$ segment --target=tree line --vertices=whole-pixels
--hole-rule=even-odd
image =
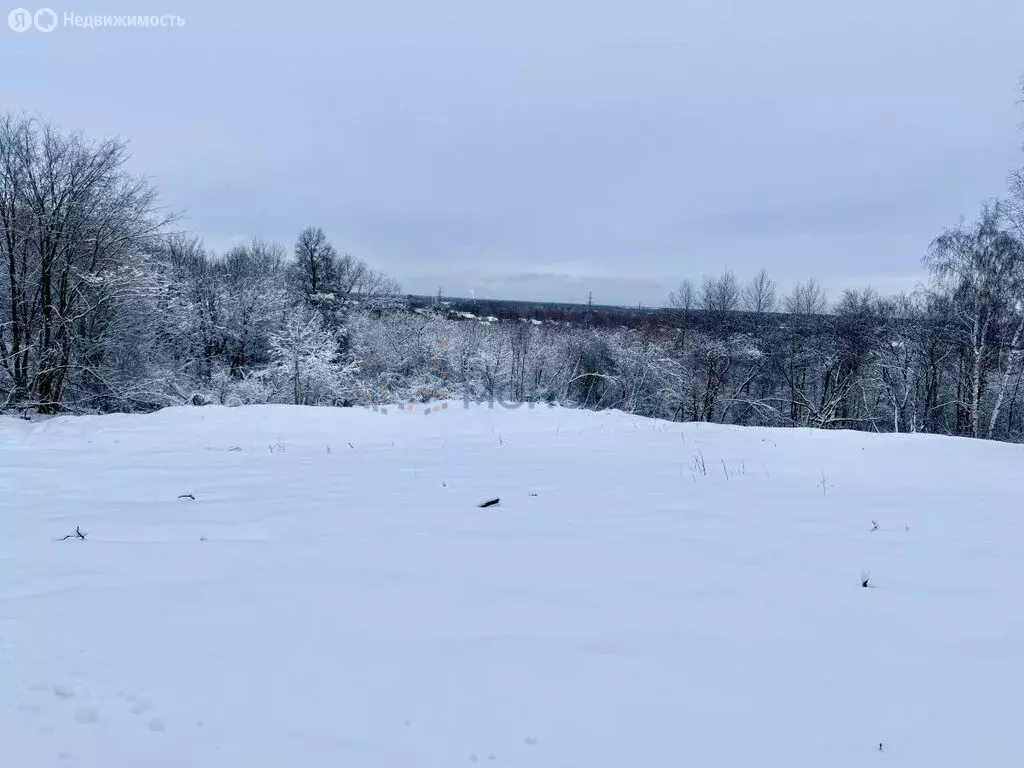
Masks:
[[[833,303],[812,278],[782,297],[766,270],[743,283],[730,271],[697,284],[684,279],[663,313],[639,313],[627,323],[594,322],[593,312],[560,310],[561,322],[537,324],[514,312],[497,324],[450,320],[438,311],[412,311],[397,282],[334,246],[318,226],[302,230],[292,248],[258,238],[215,255],[199,240],[175,231],[175,220],[160,209],[153,184],[128,172],[128,148],[122,140],[96,141],[23,115],[0,116],[0,409],[56,413],[144,411],[181,403],[285,403],[350,406],[456,397],[622,409],[639,415],[738,424],[922,432],[1019,441],[1024,426],[1024,171],[1014,172],[1004,198],[985,203],[974,220],[962,220],[937,236],[926,249],[920,286],[892,297],[866,290],[847,290]]]

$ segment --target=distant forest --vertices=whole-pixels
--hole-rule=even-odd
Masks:
[[[683,318],[695,329],[710,331],[712,327],[724,322],[730,332],[750,332],[766,322],[781,325],[794,319],[787,313],[777,311],[749,312],[738,307],[722,317],[695,304],[685,318],[674,308],[591,304],[564,302],[534,302],[522,300],[482,299],[465,297],[431,296],[407,294],[404,298],[406,306],[413,311],[424,309],[439,312],[449,319],[471,319],[509,321],[533,321],[537,323],[584,325],[595,327],[639,329],[643,328],[677,326]],[[833,315],[824,314],[824,323]]]
[[[174,219],[161,213],[153,183],[127,171],[127,146],[120,140],[93,140],[16,113],[0,117],[0,411],[24,414],[135,412],[175,405],[275,403],[333,406],[420,402],[449,398],[616,409],[667,420],[928,433],[1020,441],[1024,426],[1024,171],[1012,172],[1005,194],[923,244],[922,288],[893,296],[850,290],[831,301],[812,277],[783,297],[767,271],[742,279],[730,272],[679,285],[661,309],[493,301],[405,295],[396,280],[337,248],[320,227],[307,227],[290,247],[258,239],[217,254],[176,228]]]

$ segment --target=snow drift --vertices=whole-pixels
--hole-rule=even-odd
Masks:
[[[447,408],[377,411],[268,407],[171,409],[150,415],[0,421],[0,750],[9,766],[314,767],[402,768],[471,765],[600,768],[671,766],[1008,766],[1022,763],[1018,703],[1024,680],[1024,525],[1020,512],[1024,447],[935,437],[752,429],[649,421],[622,414],[525,407],[509,410],[451,403]]]

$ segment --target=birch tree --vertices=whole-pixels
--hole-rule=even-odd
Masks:
[[[1020,241],[1006,228],[1006,211],[1003,204],[997,202],[984,206],[977,221],[959,225],[944,232],[934,240],[924,260],[936,283],[953,297],[956,328],[963,352],[958,398],[960,431],[976,438],[983,436],[983,402],[988,385],[987,372],[996,362],[998,333],[1020,300],[1012,294],[1021,286],[1022,261],[1024,257]],[[1020,331],[1016,330],[1011,341],[1011,352],[1006,364],[1014,366],[1019,362]],[[1001,406],[1007,380],[1003,378],[997,386],[996,403]],[[995,420],[990,420],[989,433],[994,429]],[[998,408],[992,411],[998,418]]]

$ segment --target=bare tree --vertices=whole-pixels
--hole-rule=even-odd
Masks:
[[[354,284],[354,290],[350,297],[354,296],[355,301],[364,309],[382,309],[393,308],[397,306],[401,287],[397,281],[382,272],[367,268],[361,272],[358,280]]]
[[[158,215],[155,190],[148,181],[126,173],[127,145],[121,140],[92,141],[77,133],[63,134],[55,127],[31,117],[8,115],[0,117],[0,256],[5,274],[0,302],[5,317],[0,325],[0,365],[12,383],[12,399],[50,413],[61,408],[69,385],[81,372],[85,328],[116,304],[146,289],[153,272],[145,263],[167,218]],[[92,332],[101,332],[103,328],[93,325]]]
[[[759,337],[763,329],[764,320],[766,315],[774,311],[776,307],[776,284],[763,268],[757,275],[753,277],[743,290],[741,300],[743,309],[754,316],[755,335]]]
[[[752,278],[743,291],[742,298],[743,309],[749,312],[761,315],[774,311],[776,306],[776,284],[763,268],[756,276]]]
[[[918,362],[916,336],[925,319],[918,297],[906,292],[890,298],[879,298],[876,303],[876,311],[881,327],[881,333],[871,375],[892,413],[891,423],[893,432],[918,432],[921,426],[919,419],[919,395],[921,391],[921,377]]]
[[[294,251],[295,260],[292,271],[297,287],[308,299],[326,293],[333,293],[337,276],[337,265],[338,257],[336,249],[326,236],[321,228],[309,226],[298,235]]]
[[[695,307],[696,301],[696,291],[692,281],[688,279],[684,279],[677,290],[672,292],[669,299],[670,307],[683,313],[688,313]]]
[[[1011,371],[1020,361],[1024,316],[1016,323],[1008,319],[1020,314],[1021,288],[1024,284],[1024,246],[1008,229],[1007,210],[1001,202],[984,205],[978,221],[969,224],[962,222],[956,227],[947,230],[934,240],[924,260],[938,285],[951,294],[965,360],[960,379],[958,429],[974,437],[982,437],[982,409],[987,387],[986,371],[998,361],[1000,329],[1013,326],[1005,368],[1006,373],[1001,379],[987,434],[993,433]]]
[[[785,310],[789,313],[795,315],[816,315],[824,313],[827,308],[827,298],[825,292],[813,277],[803,283],[798,283],[784,301]]]
[[[692,312],[696,304],[696,290],[692,280],[684,279],[680,284],[678,289],[670,293],[669,304],[677,328],[676,341],[676,348],[681,351],[686,348],[687,335],[692,319]]]
[[[340,256],[320,227],[307,227],[298,237],[295,248],[295,259],[290,270],[293,285],[309,304],[321,310],[329,325],[339,327],[344,325],[349,311],[355,307],[378,308],[394,304],[400,290],[398,283],[380,272],[373,270],[363,261],[347,253]]]
[[[776,350],[775,367],[782,377],[788,390],[789,419],[794,424],[809,425],[815,417],[818,399],[817,392],[818,381],[810,376],[812,370],[821,357],[822,337],[820,320],[817,316],[823,314],[827,307],[825,293],[812,277],[805,283],[798,283],[783,302],[785,310],[791,315],[787,324],[784,343]]]
[[[701,308],[707,311],[722,315],[735,311],[739,308],[741,293],[735,274],[731,271],[727,271],[716,278],[706,278],[702,287],[700,299]]]

